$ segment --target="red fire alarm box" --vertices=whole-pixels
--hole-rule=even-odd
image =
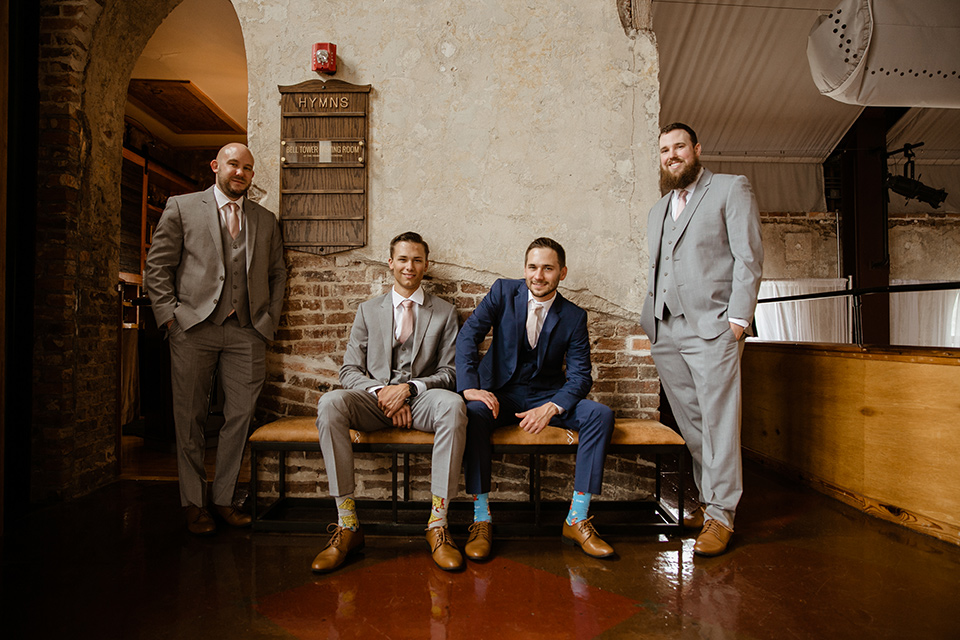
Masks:
[[[312,66],[312,70],[318,72],[332,75],[336,73],[336,45],[332,43],[317,43],[313,45]]]

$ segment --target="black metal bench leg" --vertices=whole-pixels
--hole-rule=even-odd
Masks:
[[[392,454],[392,501],[393,523],[398,524],[398,454],[394,451]]]
[[[258,453],[256,448],[251,447],[251,453],[250,457],[251,463],[251,491],[252,495],[251,514],[252,520],[256,523],[258,514],[257,509],[259,494],[258,471]]]

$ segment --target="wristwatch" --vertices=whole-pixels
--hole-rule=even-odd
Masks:
[[[417,396],[418,394],[418,389],[416,385],[412,382],[407,382],[408,387],[410,392],[408,400]]]

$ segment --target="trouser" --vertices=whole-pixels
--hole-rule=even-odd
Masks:
[[[224,392],[224,423],[219,433],[212,496],[214,504],[225,506],[231,504],[250,426],[265,376],[265,341],[255,329],[241,327],[235,317],[230,317],[220,326],[206,320],[184,331],[175,323],[169,336],[173,403],[181,504],[203,506],[207,503],[204,461],[205,446],[204,427],[207,419],[213,374],[218,364]]]
[[[466,406],[468,419],[465,461],[466,491],[472,494],[488,493],[491,488],[492,445],[491,436],[495,428],[519,422],[516,413],[541,406],[556,394],[553,390],[527,395],[523,386],[508,386],[494,392],[500,405],[497,419],[484,403],[477,401],[469,401]],[[606,449],[612,435],[614,424],[613,412],[605,405],[583,398],[572,408],[551,419],[550,426],[568,429],[579,432],[574,483],[574,490],[594,494],[601,493]]]
[[[706,519],[715,519],[732,529],[737,505],[742,494],[742,466],[740,444],[741,405],[741,378],[740,359],[744,342],[736,340],[729,329],[714,339],[704,340],[695,334],[684,316],[668,316],[658,324],[657,339],[651,350],[663,387],[693,460],[693,473]]]
[[[337,497],[353,493],[355,489],[353,452],[349,432],[351,428],[358,431],[375,431],[392,426],[392,422],[378,406],[376,397],[368,391],[340,389],[326,393],[319,399],[317,425],[320,444],[328,477],[331,495]],[[453,498],[457,493],[463,455],[467,420],[462,398],[454,392],[444,389],[428,389],[411,400],[412,428],[424,432],[434,433],[431,490],[434,495],[447,499]]]

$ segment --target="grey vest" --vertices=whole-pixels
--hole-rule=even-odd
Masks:
[[[246,243],[246,232],[247,226],[245,225],[236,239],[232,239],[221,217],[220,227],[223,250],[225,271],[224,284],[220,298],[211,317],[211,321],[218,325],[222,324],[234,309],[240,326],[246,327],[251,325],[247,284]]]
[[[686,207],[678,220],[674,222],[671,212],[672,207],[668,206],[663,225],[657,270],[654,303],[655,318],[662,320],[664,316],[664,306],[669,311],[671,315],[678,316],[684,313],[677,291],[676,283],[674,278],[675,270],[671,256],[681,230],[680,222],[687,213]]]

